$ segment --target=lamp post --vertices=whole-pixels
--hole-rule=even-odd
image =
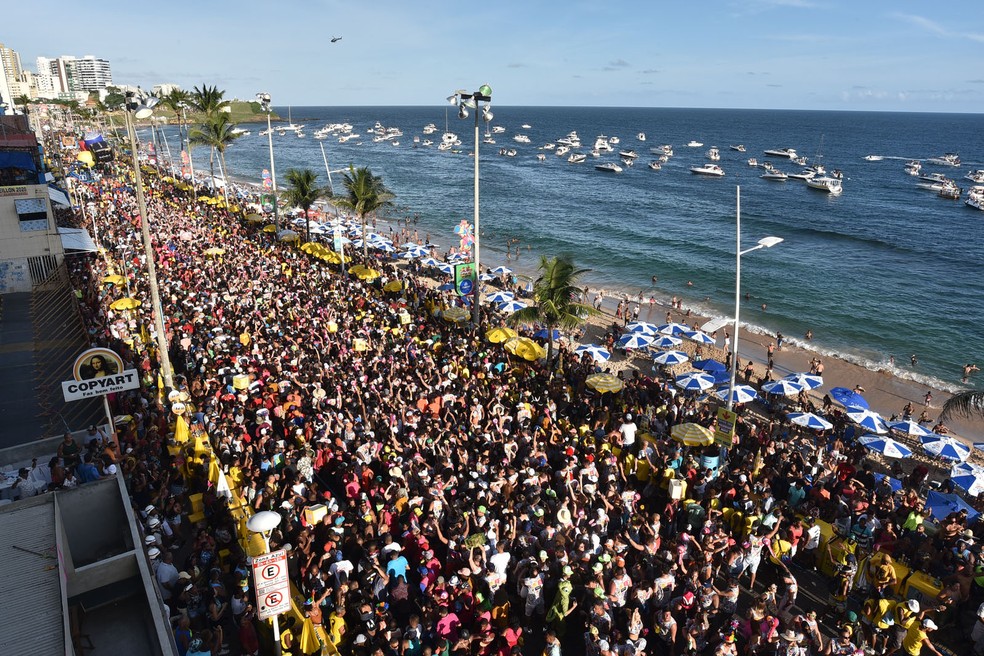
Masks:
[[[483,84],[478,91],[471,93],[457,91],[447,99],[458,106],[460,119],[467,118],[469,109],[473,110],[475,115],[474,126],[475,145],[474,150],[474,261],[476,273],[473,302],[473,323],[477,329],[480,322],[481,284],[480,251],[480,213],[479,209],[480,181],[479,149],[480,143],[480,111],[481,107],[481,118],[486,122],[490,122],[493,117],[490,106],[492,90],[489,85]],[[480,103],[485,103],[483,108]]]
[[[255,95],[260,103],[262,111],[266,114],[268,128],[267,132],[273,195],[274,218],[275,220],[276,234],[280,233],[279,211],[277,199],[277,185],[272,138],[271,117],[272,110],[270,93],[260,92]]]
[[[739,322],[741,278],[741,256],[763,248],[770,248],[784,241],[782,238],[771,236],[760,239],[755,246],[745,250],[741,250],[740,187],[736,187],[736,273],[734,330],[731,374],[727,402],[727,409],[731,411],[734,404],[733,398],[738,364]]]
[[[247,521],[247,529],[262,536],[264,543],[264,554],[270,553],[269,535],[281,523],[283,518],[279,513],[272,511],[260,511],[251,516]],[[276,656],[280,656],[282,652],[279,624],[279,616],[274,614],[273,618],[274,646],[274,652]],[[257,603],[259,606],[259,599]]]
[[[143,120],[152,116],[152,107],[158,103],[156,98],[148,98],[145,105],[133,92],[128,92],[124,115],[125,117],[131,153],[138,210],[140,215],[141,233],[145,252],[156,336],[164,385],[167,390],[174,389],[173,371],[171,365],[166,334],[164,329],[163,314],[157,277],[155,259],[149,228],[149,218],[145,200],[136,142],[135,128],[133,122],[134,118]]]

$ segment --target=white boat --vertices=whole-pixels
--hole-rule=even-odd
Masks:
[[[767,156],[778,157],[782,157],[790,159],[796,158],[797,156],[795,149],[791,148],[782,148],[778,149],[768,149],[763,152]]]
[[[867,155],[863,158],[867,161],[875,162],[876,161],[880,161],[884,160],[884,157],[879,155]]]
[[[642,142],[646,141],[646,134],[643,132],[641,132],[637,134],[637,140]]]
[[[428,135],[435,133],[438,129],[435,124],[429,122],[423,129],[423,134]]]
[[[942,188],[939,191],[939,196],[947,199],[958,200],[962,194],[962,190],[957,186],[955,182],[951,181],[944,184]]]
[[[660,155],[673,156],[673,150],[672,146],[668,144],[666,144],[650,149],[650,153]]]
[[[791,173],[787,174],[788,178],[804,180],[809,180],[817,176],[816,170],[805,169],[798,173]]]
[[[493,145],[496,144],[496,140],[490,137],[487,137],[482,140],[482,143]]]
[[[704,143],[694,140],[692,140],[687,143],[688,148],[689,147],[695,148],[698,147],[702,147]]]
[[[984,184],[984,169],[981,169],[969,172],[964,178],[973,182],[978,185]]]
[[[944,173],[936,172],[924,174],[919,176],[920,180],[932,183],[941,183],[945,182],[949,180]]]
[[[258,134],[261,136],[268,136],[268,135],[272,134],[273,130],[272,127],[271,129],[263,130]]]
[[[730,149],[738,152],[746,152],[746,147],[742,144],[738,144],[736,145],[732,145],[731,144]]]
[[[656,171],[662,170],[661,169],[662,164],[658,161],[653,161],[649,162],[648,167],[653,170]]]
[[[433,145],[433,141],[428,139],[425,140],[420,144],[425,147],[428,147]]]
[[[724,176],[725,174],[724,170],[719,166],[715,164],[705,164],[703,165],[690,167],[690,171],[695,174],[719,177]]]
[[[494,134],[498,134],[506,132],[506,128],[502,126],[495,126],[491,129]]]
[[[912,160],[907,162],[904,169],[907,174],[911,176],[919,176],[921,171],[921,163],[916,160]]]
[[[602,152],[611,152],[613,149],[611,145],[608,140],[608,137],[604,135],[600,135],[596,137],[593,149]]]
[[[590,151],[590,155],[594,158],[598,158],[601,156],[601,152],[596,149],[594,149]]]
[[[806,166],[808,159],[804,156],[799,156],[794,158],[790,158],[793,162],[801,166]]]
[[[933,157],[926,160],[927,164],[946,166],[960,166],[961,162],[959,156],[953,153],[947,153],[938,157]]]
[[[780,171],[774,169],[770,169],[760,176],[762,179],[778,181],[784,181],[788,179],[788,175]]]
[[[299,125],[293,123],[291,113],[291,108],[289,105],[288,110],[288,126],[281,125],[277,127],[279,134],[283,135],[287,131],[297,132],[301,130],[304,126],[303,124]]]
[[[527,144],[531,142],[530,138],[526,135],[522,134],[518,134],[513,137],[515,142]]]
[[[563,145],[556,148],[554,152],[558,157],[562,157],[571,151],[571,147]]]
[[[716,146],[712,146],[706,153],[707,158],[713,161],[718,161],[721,159],[719,150]]]
[[[984,211],[984,186],[975,186],[968,190],[968,196],[965,202],[966,205],[972,208],[979,210]]]
[[[546,160],[546,155],[542,153],[538,153],[536,157],[538,161],[543,162]]]
[[[524,123],[521,126],[522,129],[530,129],[533,127],[529,124]]]
[[[594,166],[596,170],[605,172],[620,173],[624,170],[617,164],[610,162],[605,163]]]
[[[832,195],[840,195],[843,190],[842,185],[840,180],[832,177],[824,176],[819,176],[806,180],[806,183],[810,188],[826,192]]]
[[[553,150],[556,148],[556,144],[552,143],[553,142],[549,142],[543,145],[542,148],[544,150]]]
[[[618,154],[621,158],[628,159],[634,159],[638,157],[638,154],[634,150],[628,149],[630,150],[620,150]]]
[[[747,160],[747,164],[752,167],[757,167],[760,165],[759,164],[756,158],[750,158]]]
[[[567,162],[574,164],[579,163],[583,163],[587,158],[586,154],[574,152],[569,155]]]
[[[237,136],[247,136],[252,133],[247,129],[237,127],[230,130],[230,134]]]
[[[620,140],[618,136],[613,136],[608,139],[609,144],[614,145],[620,144]]]

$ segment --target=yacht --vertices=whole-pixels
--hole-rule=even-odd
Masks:
[[[628,159],[634,159],[638,157],[638,154],[634,150],[628,149],[630,150],[620,150],[618,154],[621,158]]]
[[[531,142],[530,138],[526,135],[522,134],[518,134],[513,137],[515,142],[527,144]]]
[[[650,149],[650,153],[660,155],[673,156],[673,150],[672,146],[668,144],[666,144]]]
[[[705,164],[703,165],[690,167],[690,171],[695,174],[706,175],[720,177],[724,176],[725,173],[721,167],[715,164]]]
[[[750,158],[747,160],[747,164],[752,167],[757,167],[760,165],[759,164],[756,158]]]
[[[791,173],[787,174],[788,178],[804,180],[809,180],[817,176],[817,172],[813,170],[809,169],[805,169],[798,173]]]
[[[595,165],[595,169],[599,171],[616,173],[620,173],[624,170],[620,166],[616,164],[611,162]]]
[[[562,157],[571,151],[571,147],[563,145],[556,148],[554,152],[558,157]]]
[[[496,134],[504,133],[506,130],[506,128],[502,126],[495,126],[492,128],[492,132]]]
[[[947,181],[948,179],[943,173],[936,172],[919,175],[920,180],[927,182],[934,183],[942,183]]]
[[[542,148],[544,150],[553,150],[556,148],[556,144],[552,143],[553,142],[549,142],[543,145]]]
[[[648,167],[653,170],[656,171],[662,170],[661,169],[662,164],[658,161],[654,160],[654,161],[649,162]]]
[[[646,134],[643,132],[641,132],[637,134],[637,140],[642,142],[646,141]]]
[[[529,124],[524,123],[521,126],[522,129],[530,129],[533,127]]]
[[[428,135],[435,133],[438,129],[436,125],[432,123],[428,123],[423,129],[423,134]]]
[[[231,130],[229,133],[237,137],[242,136],[248,136],[252,133],[249,130],[237,127]]]
[[[569,155],[567,162],[574,164],[579,163],[583,163],[587,158],[586,154],[574,152]]]
[[[915,160],[911,160],[905,165],[904,169],[907,174],[911,176],[919,176],[921,171],[921,163]]]
[[[263,130],[258,134],[261,136],[268,136],[268,135],[272,134],[273,130],[272,127],[271,129]]]
[[[707,158],[713,161],[718,161],[721,159],[719,150],[716,146],[712,146],[706,153]]]
[[[618,136],[613,136],[608,139],[609,144],[614,145],[620,144],[620,140]]]
[[[979,210],[984,211],[984,186],[973,186],[968,192],[968,196],[965,202],[966,205],[972,208]]]
[[[576,131],[570,131],[565,137],[558,139],[556,143],[559,145],[566,146],[570,148],[577,148],[581,147],[581,141]]]
[[[873,162],[880,161],[884,160],[884,157],[879,155],[867,155],[863,158],[867,161]]]
[[[808,159],[804,156],[800,156],[796,157],[790,158],[793,162],[801,166],[806,166]]]
[[[760,176],[761,178],[766,180],[783,181],[787,180],[788,178],[787,174],[784,173],[775,169],[767,169],[765,173]]]
[[[766,156],[778,157],[782,157],[790,159],[796,158],[797,156],[795,149],[791,148],[782,148],[778,149],[770,149],[763,151]]]
[[[611,152],[613,149],[611,145],[609,144],[608,137],[604,135],[600,135],[596,137],[593,149],[602,152]]]
[[[940,197],[955,200],[959,200],[962,193],[962,190],[952,181],[946,182],[938,192]]]
[[[933,157],[926,160],[926,163],[935,165],[948,166],[960,166],[961,162],[959,156],[953,153],[947,153],[938,157]]]
[[[981,169],[969,172],[964,178],[973,182],[978,185],[984,184],[984,169]]]
[[[746,147],[742,144],[739,144],[735,145],[731,145],[730,148],[732,150],[743,153],[746,152]]]
[[[291,108],[289,105],[288,110],[288,126],[281,125],[277,127],[279,134],[283,135],[287,131],[297,132],[301,130],[304,126],[303,124],[299,125],[293,123],[291,113]]]
[[[688,148],[689,147],[690,147],[694,148],[703,146],[703,143],[695,140],[692,140],[687,143]]]
[[[824,176],[809,178],[806,183],[810,188],[826,192],[832,195],[840,195],[843,190],[842,185],[840,180],[832,177]]]
[[[594,158],[598,158],[601,156],[601,152],[596,149],[594,149],[590,151],[590,155]]]
[[[538,153],[536,157],[538,161],[543,162],[546,160],[546,155],[543,153]]]

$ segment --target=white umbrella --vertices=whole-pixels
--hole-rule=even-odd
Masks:
[[[441,263],[441,262],[432,257],[428,257],[421,260],[420,265],[430,267],[438,267]]]
[[[970,447],[950,437],[934,433],[930,433],[929,435],[921,437],[922,447],[925,452],[938,457],[953,460],[964,461],[969,457],[970,451]]]
[[[883,418],[877,413],[870,410],[856,408],[852,408],[847,414],[850,419],[860,426],[873,433],[880,434],[888,433],[888,429]]]
[[[652,359],[657,363],[666,366],[671,366],[687,362],[690,358],[685,352],[681,351],[670,350],[657,353]]]
[[[782,379],[770,382],[762,385],[761,389],[768,394],[788,396],[798,393],[804,389],[803,386],[788,380]]]
[[[594,344],[586,344],[578,347],[575,351],[576,354],[581,355],[588,352],[597,362],[604,362],[609,360],[611,356],[610,352],[602,346]]]
[[[919,424],[911,420],[902,420],[889,423],[888,426],[891,430],[904,434],[918,437],[931,435],[933,433]]]
[[[784,379],[794,382],[807,389],[815,389],[821,387],[823,384],[823,377],[818,375],[803,372],[786,375]]]
[[[798,413],[790,413],[786,416],[791,422],[797,425],[813,429],[824,430],[828,430],[832,428],[833,424],[819,416],[809,412],[805,413],[800,412]]]
[[[755,400],[758,396],[757,391],[749,385],[736,385],[732,391],[732,402],[737,404],[740,403],[749,403]],[[722,401],[727,401],[728,397],[728,387],[721,387],[714,392],[714,395]]]
[[[527,307],[525,304],[517,301],[510,301],[498,305],[498,310],[506,313],[511,314],[519,310]]]
[[[649,335],[654,335],[658,332],[657,325],[648,322],[639,321],[630,323],[625,326],[627,331]]]
[[[984,467],[966,462],[961,462],[953,465],[951,469],[951,478],[955,485],[959,486],[972,496],[977,496],[984,491]]]
[[[435,268],[439,269],[442,272],[446,274],[452,274],[454,271],[453,265],[447,264],[448,263],[438,262]]]
[[[906,447],[892,438],[869,434],[860,438],[859,442],[870,450],[880,453],[886,457],[893,458],[906,458],[911,456],[912,452]]]
[[[677,386],[689,391],[702,391],[713,387],[715,383],[714,377],[703,372],[692,372],[675,378],[675,382]]]
[[[663,324],[657,327],[658,332],[669,335],[677,336],[689,331],[691,331],[691,327],[684,324],[676,323],[672,323]]]

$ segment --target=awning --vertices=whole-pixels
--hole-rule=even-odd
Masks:
[[[61,238],[63,248],[66,253],[75,252],[97,252],[97,247],[86,230],[82,229],[58,227],[58,232]]]
[[[49,185],[48,188],[49,197],[52,203],[57,204],[66,208],[72,206],[66,192],[53,185]]]

